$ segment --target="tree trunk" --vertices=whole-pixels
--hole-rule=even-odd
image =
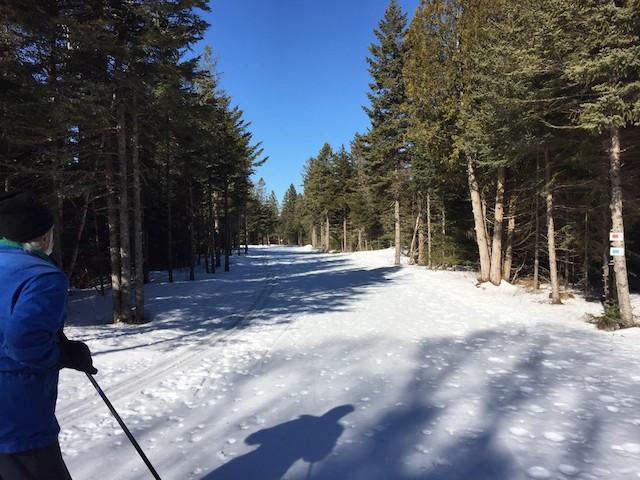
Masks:
[[[312,222],[311,229],[311,236],[312,246],[315,250],[316,249],[318,244],[317,233],[317,228],[316,224]]]
[[[118,112],[117,135],[120,183],[120,246],[121,268],[121,306],[119,322],[129,322],[131,314],[130,301],[131,270],[130,247],[129,207],[128,194],[128,163],[126,147],[127,140],[126,131],[126,123],[124,99],[120,98],[118,102]]]
[[[62,249],[62,236],[64,221],[64,199],[63,195],[64,187],[60,178],[59,167],[61,170],[59,147],[55,146],[55,165],[52,172],[52,176],[54,189],[54,202],[55,208],[53,209],[54,219],[54,229],[53,233],[54,237],[54,249],[52,253],[52,256],[60,269],[64,268]]]
[[[445,206],[443,201],[441,209],[441,217],[442,215],[441,221],[442,221],[441,225],[442,241],[442,250],[441,254],[442,258],[442,262],[444,263],[446,256],[446,211]]]
[[[166,172],[165,172],[167,188],[167,262],[168,280],[171,284],[174,280],[173,267],[173,239],[172,230],[173,226],[172,197],[171,168],[171,154],[169,150],[169,139],[167,135],[166,140]]]
[[[209,233],[207,229],[206,233],[205,248],[205,255],[204,253],[205,261],[205,271],[208,275],[209,274],[211,273],[210,264],[210,250]]]
[[[132,151],[133,185],[134,221],[134,240],[135,262],[135,298],[136,302],[135,315],[135,323],[141,324],[145,322],[144,301],[145,296],[144,287],[144,253],[143,220],[142,189],[139,144],[139,123],[137,107],[137,99],[135,95],[133,101],[132,124]]]
[[[564,259],[563,272],[563,287],[566,291],[569,285],[570,277],[569,247],[570,243],[569,241],[565,239],[565,242],[563,255]],[[565,225],[569,225],[569,212],[567,208],[565,211]],[[566,194],[565,196],[565,202],[567,202]]]
[[[201,221],[197,221],[195,224],[195,248],[196,262],[196,266],[200,266],[201,264],[202,249],[201,248],[202,242]],[[197,219],[201,219],[203,216],[203,212],[199,210],[196,216]]]
[[[210,268],[210,273],[215,273],[215,225],[213,201],[213,197],[211,173],[209,173],[207,184],[207,213],[208,217],[207,222],[207,234],[208,252]]]
[[[326,223],[325,227],[325,231],[326,239],[325,238],[326,251],[329,252],[330,250],[330,224],[328,212],[327,211],[325,218]]]
[[[561,304],[558,278],[555,239],[555,233],[553,211],[553,194],[551,180],[549,150],[546,146],[544,150],[545,162],[545,178],[546,200],[547,224],[549,267],[552,292],[551,296],[553,304]]]
[[[484,226],[484,233],[487,243],[487,247],[488,251],[489,259],[491,259],[491,243],[490,239],[488,221],[487,206],[487,202],[485,198],[482,198],[482,210]],[[490,264],[489,267],[490,270]]]
[[[610,303],[610,298],[611,294],[610,289],[610,272],[608,244],[606,241],[609,238],[606,238],[604,245],[603,252],[602,261],[602,269],[603,291],[602,302],[606,308]]]
[[[426,240],[425,229],[426,223],[424,220],[424,213],[422,213],[419,226],[418,233],[418,266],[426,266],[427,263],[426,258]]]
[[[358,230],[358,251],[362,251],[363,246],[362,237],[362,230],[360,227]]]
[[[99,229],[97,215],[97,211],[94,198],[92,203],[93,219],[93,224],[95,236],[94,240],[95,242],[96,253],[98,257],[98,270],[100,286],[100,291],[102,296],[106,295],[105,294],[105,284],[102,267],[102,259],[101,252],[103,251],[102,246],[100,239]]]
[[[489,252],[485,227],[485,222],[483,210],[483,204],[476,176],[475,167],[475,163],[471,156],[467,156],[467,163],[468,183],[470,192],[476,236],[476,241],[478,248],[480,260],[480,281],[484,282],[489,280],[491,262]]]
[[[222,264],[221,260],[222,254],[221,256],[222,243],[221,226],[219,206],[219,200],[217,192],[214,192],[213,196],[214,230],[214,237],[213,235],[214,244],[215,266],[220,268]]]
[[[346,211],[344,212],[343,213],[343,252],[347,252],[348,250],[348,240],[347,235],[348,237],[347,226],[347,215]]]
[[[195,222],[193,186],[193,178],[189,167],[186,168],[188,169],[187,176],[188,176],[187,181],[189,182],[188,191],[188,224],[189,248],[189,277],[190,281],[195,281],[195,263],[194,265],[196,254],[195,227]]]
[[[502,242],[503,232],[504,210],[505,174],[505,166],[498,167],[497,177],[495,207],[494,221],[493,238],[491,253],[490,281],[495,285],[500,285],[502,278]]]
[[[248,221],[247,208],[245,204],[244,223],[244,247],[245,255],[248,255],[249,250],[248,225]]]
[[[398,266],[400,265],[401,245],[401,227],[400,220],[401,222],[400,211],[400,202],[399,193],[396,193],[394,203],[394,211],[395,233],[395,240],[394,265]]]
[[[89,192],[86,192],[84,196],[80,225],[79,225],[74,246],[74,248],[69,266],[67,272],[67,276],[71,279],[76,264],[82,238],[83,233],[85,228],[88,210],[90,201],[89,196],[90,198]]]
[[[409,264],[415,264],[416,248],[416,244],[418,232],[420,228],[420,221],[422,213],[421,211],[422,201],[420,194],[418,200],[418,212],[412,237],[409,253]]]
[[[149,262],[148,264],[150,246],[149,248],[149,233],[143,230],[143,249],[144,253],[143,258],[143,279],[145,285],[151,283],[150,275]]]
[[[588,210],[586,210],[584,220],[585,225],[584,234],[584,247],[583,280],[584,286],[583,293],[586,299],[589,292],[589,217]]]
[[[509,283],[511,280],[511,272],[513,257],[513,241],[516,224],[516,208],[517,198],[515,194],[511,193],[509,200],[508,222],[506,242],[503,270],[503,279]]]
[[[611,137],[610,160],[611,200],[610,204],[612,232],[618,232],[624,234],[623,205],[623,195],[620,175],[621,171],[621,157],[620,134],[618,127],[612,126],[610,133]],[[615,256],[613,258],[616,285],[616,289],[621,321],[625,327],[631,327],[639,325],[634,320],[629,291],[626,257],[623,250],[623,255]],[[614,246],[624,248],[624,241],[616,242]]]
[[[539,188],[539,158],[536,158],[536,173],[535,196],[535,223],[534,246],[534,261],[533,284],[533,290],[539,290],[539,253],[540,255],[539,240],[540,235],[539,206],[540,195]]]
[[[121,305],[121,267],[119,251],[120,247],[118,224],[117,194],[114,176],[114,164],[112,155],[110,153],[105,156],[105,168],[107,212],[109,239],[109,249],[111,269],[112,303],[112,319],[113,323],[117,323],[120,317]]]
[[[432,232],[431,209],[431,198],[430,193],[427,193],[427,254],[427,265],[430,270],[433,266],[432,245]]]
[[[229,191],[228,178],[225,182],[225,186],[223,202],[224,214],[224,271],[227,272],[230,270],[230,251],[231,247],[230,243],[231,241],[230,230],[229,207]]]

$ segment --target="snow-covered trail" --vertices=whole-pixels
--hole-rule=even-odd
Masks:
[[[97,378],[165,480],[307,480],[486,480],[540,478],[565,479],[639,479],[640,473],[640,333],[633,331],[617,334],[600,333],[581,319],[585,311],[597,311],[599,307],[576,299],[555,307],[512,286],[475,288],[471,274],[392,267],[390,251],[325,256],[297,248],[254,248],[249,257],[238,257],[231,273],[206,276],[201,281],[150,285],[147,293],[154,322],[141,327],[79,326],[69,328],[69,336],[87,339],[96,355]],[[58,408],[63,452],[75,479],[145,479],[151,476],[82,374],[63,371]],[[92,299],[78,298],[71,306],[72,323],[94,316]]]

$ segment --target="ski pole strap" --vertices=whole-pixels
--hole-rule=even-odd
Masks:
[[[126,435],[129,440],[136,450],[152,474],[155,480],[162,480],[134,437],[127,427],[124,422],[111,403],[93,376],[92,374],[86,373],[87,376],[99,395],[105,403],[112,414]]]

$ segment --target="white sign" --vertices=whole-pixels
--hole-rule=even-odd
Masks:
[[[610,255],[613,256],[624,256],[625,254],[625,250],[624,248],[616,247],[611,247],[610,250]]]
[[[609,237],[611,242],[620,241],[624,241],[624,233],[622,232],[610,232],[610,233]]]

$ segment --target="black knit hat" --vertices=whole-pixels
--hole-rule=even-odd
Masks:
[[[54,219],[52,214],[48,208],[38,200],[36,196],[28,192],[19,191],[0,194],[0,238],[4,238],[18,242],[27,242],[39,238],[48,232],[54,224]]]

